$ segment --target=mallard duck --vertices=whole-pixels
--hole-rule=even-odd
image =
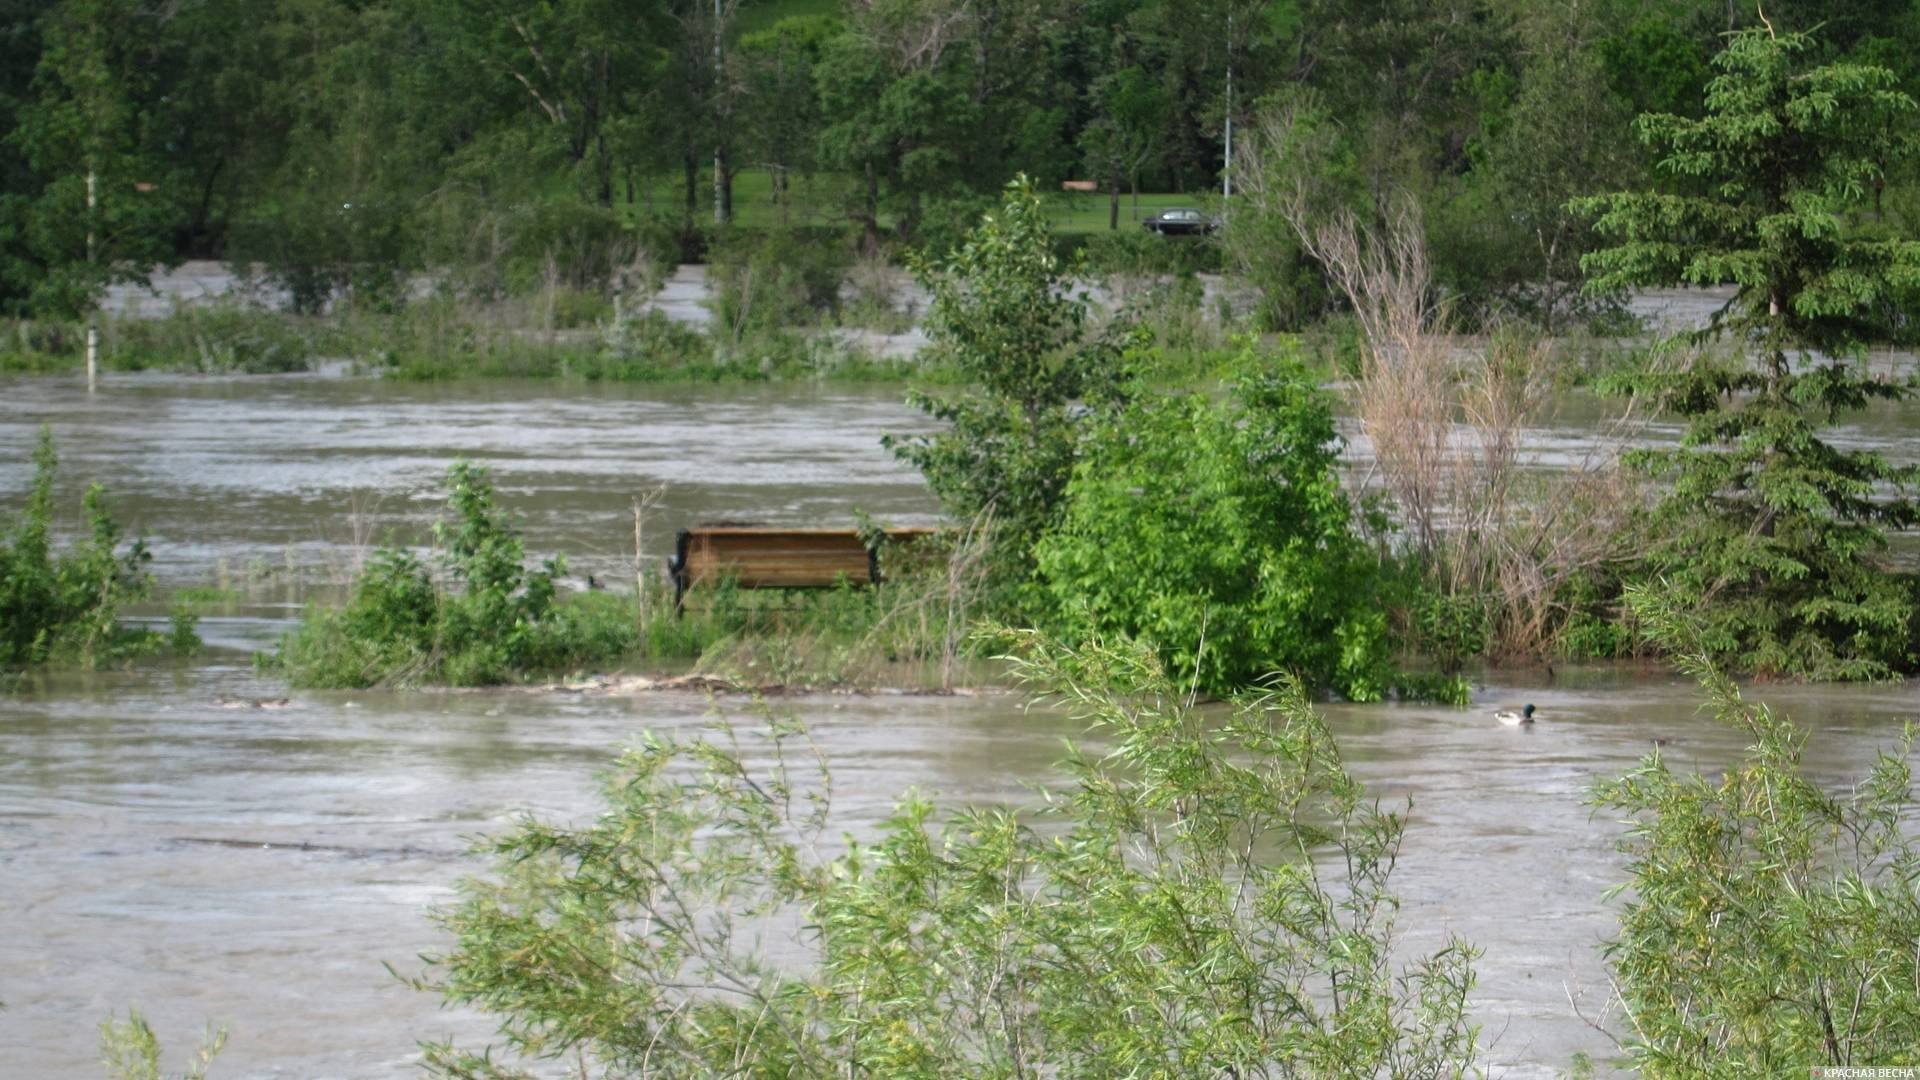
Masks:
[[[1494,717],[1501,725],[1512,726],[1530,725],[1534,722],[1535,706],[1530,703],[1525,705],[1523,712],[1516,712],[1510,709],[1505,709],[1495,712]]]

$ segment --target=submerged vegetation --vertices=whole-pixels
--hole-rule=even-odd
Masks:
[[[1911,729],[1846,793],[1825,790],[1802,765],[1810,733],[1741,695],[1732,678],[1894,679],[1920,671],[1919,464],[1854,448],[1836,425],[1870,407],[1912,403],[1915,378],[1872,373],[1869,349],[1913,346],[1920,293],[1920,8],[1779,1],[1776,16],[1704,0],[1349,4],[1333,0],[728,2],[553,0],[510,13],[470,0],[32,0],[0,21],[0,372],[300,373],[333,364],[410,381],[494,377],[629,381],[901,379],[930,424],[885,446],[919,471],[953,527],[879,553],[885,584],[784,594],[708,579],[682,598],[634,552],[632,585],[571,587],[561,555],[535,563],[484,467],[449,469],[446,517],[413,547],[390,541],[257,662],[297,688],[618,684],[618,668],[747,691],[1012,679],[1087,727],[1035,807],[948,809],[906,792],[879,828],[836,847],[829,764],[800,723],[767,709],[765,729],[643,741],[618,759],[590,824],[525,820],[477,847],[488,868],[434,916],[452,940],[414,984],[499,1019],[505,1051],[430,1044],[426,1066],[443,1077],[523,1077],[523,1063],[613,1075],[1462,1077],[1482,1070],[1472,945],[1449,936],[1410,958],[1390,883],[1411,815],[1381,808],[1350,775],[1314,699],[1466,698],[1472,664],[1658,656],[1700,681],[1714,717],[1752,743],[1719,777],[1676,769],[1660,750],[1587,794],[1622,823],[1619,933],[1606,946],[1626,1063],[1651,1077],[1747,1077],[1815,1066],[1907,1065],[1920,1037],[1920,871]],[[0,538],[0,676],[196,646],[190,612],[166,635],[125,621],[154,592],[144,543],[127,545],[96,484],[69,539],[55,510],[55,444],[43,429],[18,515]],[[247,288],[150,319],[104,311],[109,294],[185,257],[227,259]],[[1625,329],[1629,289],[1730,288],[1706,327],[1658,341]],[[1543,469],[1525,458],[1576,381],[1609,395],[1593,453]],[[135,1012],[101,1031],[114,1075],[158,1077],[157,1040]],[[712,289],[702,329],[654,309],[670,268],[698,260]],[[1193,205],[1208,236],[1149,236],[1120,194],[1147,184],[1147,210]],[[873,341],[919,328],[929,346],[910,359],[875,354]],[[1570,358],[1582,333],[1612,334],[1591,366]],[[1676,421],[1677,443],[1647,437],[1652,418]]]
[[[65,662],[87,665],[167,649],[188,653],[199,645],[191,613],[177,613],[171,634],[123,625],[119,617],[124,606],[149,598],[152,582],[145,566],[151,557],[142,541],[122,547],[119,529],[107,509],[103,487],[90,484],[82,500],[86,534],[63,551],[56,545],[55,484],[57,460],[51,428],[42,427],[34,457],[34,471],[25,506],[0,544],[0,667]]]
[[[485,685],[509,681],[531,673],[563,671],[614,661],[633,649],[635,629],[626,607],[592,596],[559,601],[554,581],[565,572],[563,560],[549,560],[539,571],[526,571],[522,543],[495,503],[488,471],[461,461],[450,468],[446,482],[453,519],[435,526],[438,571],[408,549],[382,548],[356,580],[343,607],[312,609],[301,626],[284,640],[273,661],[296,686],[341,687],[430,683]]]
[[[697,382],[802,379],[870,380],[943,376],[912,359],[877,357],[831,323],[752,327],[737,334],[706,330],[593,296],[562,320],[543,304],[490,307],[443,296],[420,299],[395,312],[289,315],[241,302],[181,304],[164,317],[118,316],[100,321],[100,363],[103,371],[163,371],[198,374],[249,375],[312,371],[331,361],[357,371],[410,380],[469,378],[554,378],[627,382]],[[0,372],[49,373],[76,370],[84,361],[84,330],[75,322],[0,319]]]
[[[1714,717],[1753,742],[1720,779],[1677,770],[1657,748],[1633,771],[1595,786],[1592,805],[1624,816],[1628,829],[1618,846],[1627,859],[1620,935],[1605,947],[1617,981],[1632,1063],[1650,1077],[1750,1077],[1828,1065],[1907,1064],[1920,1037],[1920,848],[1911,827],[1920,804],[1911,785],[1916,728],[1910,723],[1900,744],[1882,751],[1865,776],[1843,795],[1825,792],[1806,775],[1801,761],[1810,733],[1764,705],[1748,703],[1715,664],[1712,623],[1678,590],[1644,588],[1630,595],[1636,614],[1703,686]]]
[[[1401,958],[1390,879],[1406,828],[1404,815],[1380,810],[1346,771],[1325,725],[1296,683],[1238,701],[1223,725],[1147,649],[1094,642],[1072,649],[1024,632],[1009,641],[1014,675],[1078,716],[1111,755],[1072,749],[1038,820],[990,807],[939,814],[924,798],[906,797],[879,834],[833,857],[820,851],[833,825],[830,776],[803,726],[770,714],[766,730],[675,741],[651,738],[623,756],[604,786],[605,813],[584,827],[529,820],[478,847],[490,869],[437,917],[453,939],[416,985],[498,1016],[506,1045],[498,1055],[447,1044],[428,1047],[428,1069],[441,1077],[510,1077],[537,1060],[585,1061],[608,1076],[743,1074],[959,1077],[979,1075],[1461,1075],[1474,1064],[1477,1030],[1467,1014],[1474,950],[1455,939],[1411,960]],[[775,960],[763,938],[783,926],[805,926],[800,957]]]
[[[891,678],[950,689],[955,682],[961,636],[979,588],[978,547],[968,532],[927,540],[910,554],[885,553],[886,589],[872,591],[843,586],[796,596],[751,595],[725,580],[703,585],[677,609],[672,589],[660,576],[639,570],[634,589],[562,591],[566,560],[557,556],[529,571],[524,548],[507,512],[497,505],[488,469],[463,462],[450,467],[446,480],[449,516],[434,527],[430,557],[402,547],[381,547],[353,579],[344,604],[312,604],[299,626],[259,662],[282,673],[296,686],[346,688],[431,685],[484,686],[607,670],[629,661],[650,661],[750,687],[868,685]]]

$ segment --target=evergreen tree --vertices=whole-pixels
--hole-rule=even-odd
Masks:
[[[1582,260],[1594,289],[1734,283],[1737,294],[1691,342],[1726,344],[1675,369],[1655,367],[1626,381],[1687,422],[1678,448],[1638,452],[1635,463],[1671,486],[1647,519],[1654,545],[1647,569],[1707,617],[1706,646],[1715,657],[1755,672],[1846,678],[1881,677],[1914,665],[1913,582],[1891,570],[1885,558],[1888,531],[1920,522],[1920,468],[1890,464],[1881,455],[1839,447],[1821,432],[1844,412],[1911,395],[1912,384],[1871,376],[1862,362],[1867,345],[1888,336],[1887,300],[1920,279],[1920,242],[1866,235],[1860,226],[1869,193],[1891,161],[1901,158],[1916,106],[1885,68],[1846,62],[1807,69],[1796,61],[1815,47],[1809,37],[1762,28],[1737,31],[1717,58],[1701,118],[1644,114],[1636,129],[1658,151],[1673,188],[1581,200],[1601,233],[1619,242]]]

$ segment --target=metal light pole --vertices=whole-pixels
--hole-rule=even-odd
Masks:
[[[722,37],[723,29],[722,0],[714,0],[713,9],[714,24],[713,31],[713,69],[715,104],[715,137],[713,186],[714,190],[714,211],[716,224],[726,224],[728,220],[728,208],[725,201],[726,181],[725,171],[727,167],[720,121],[723,72]]]
[[[90,163],[86,178],[86,209],[87,213],[86,250],[89,275],[97,275],[97,216],[96,174]],[[89,307],[85,338],[86,383],[89,395],[95,392],[97,381],[97,364],[99,340],[98,311],[100,301],[97,297]]]
[[[1233,13],[1230,8],[1227,15],[1227,60],[1225,134],[1225,166],[1223,170],[1223,214],[1225,210],[1225,201],[1231,199],[1232,189],[1234,88],[1233,83]]]

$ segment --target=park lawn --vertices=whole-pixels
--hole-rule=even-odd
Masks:
[[[852,201],[851,180],[843,174],[823,172],[808,176],[796,174],[789,185],[789,204],[784,208],[774,201],[772,172],[762,169],[743,169],[735,171],[732,188],[734,223],[750,228],[809,227],[850,223],[846,212]],[[684,174],[677,172],[659,174],[641,184],[636,202],[625,204],[630,214],[637,218],[655,215],[676,217],[684,211]],[[711,222],[714,209],[711,168],[702,168],[698,189],[698,220]]]
[[[734,221],[747,228],[853,226],[849,212],[857,196],[851,176],[827,171],[793,177],[789,190],[789,204],[783,208],[774,202],[771,171],[761,169],[743,169],[735,172],[733,188]],[[1106,232],[1110,221],[1107,193],[1050,192],[1044,199],[1050,225],[1063,236]],[[684,205],[684,175],[677,172],[659,174],[644,182],[634,203],[625,204],[634,217],[679,215]],[[1214,199],[1210,194],[1142,192],[1137,198],[1122,192],[1120,211],[1120,231],[1138,230],[1140,221],[1163,209],[1178,207],[1208,208]],[[699,219],[710,222],[713,210],[711,172],[703,169],[698,189]],[[891,224],[883,213],[882,226]]]
[[[1094,193],[1062,192],[1049,195],[1046,201],[1049,224],[1060,234],[1088,234],[1107,231],[1110,223],[1109,195],[1105,191]],[[1212,194],[1184,193],[1140,193],[1136,202],[1133,196],[1123,190],[1120,201],[1119,228],[1123,231],[1140,229],[1139,222],[1161,210],[1178,207],[1208,209],[1214,199]]]

